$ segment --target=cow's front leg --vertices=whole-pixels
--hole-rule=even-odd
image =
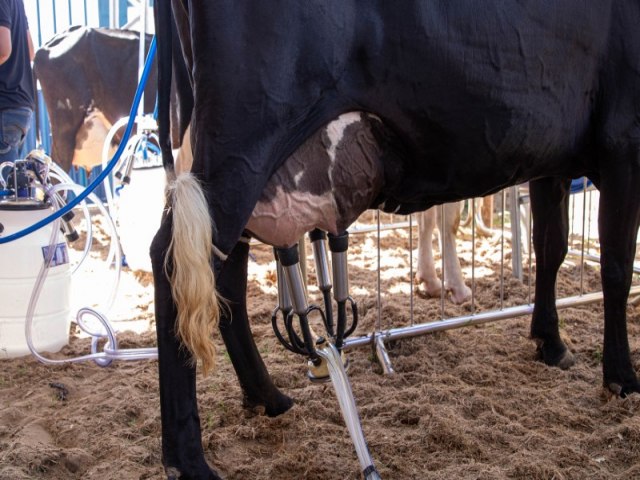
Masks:
[[[539,355],[547,365],[557,366],[563,369],[569,368],[574,362],[573,356],[560,337],[555,288],[558,271],[566,255],[568,246],[568,208],[570,180],[563,180],[555,178],[544,178],[530,182],[531,207],[533,220],[533,241],[536,257],[536,294],[531,326],[531,337],[536,341]]]
[[[246,307],[247,268],[249,247],[248,238],[242,237],[221,267],[217,279],[218,290],[227,303],[228,308],[223,308],[219,326],[224,341],[244,394],[244,404],[248,407],[261,406],[265,408],[265,413],[270,416],[276,416],[285,412],[291,408],[293,404],[292,399],[281,392],[274,384],[259,353],[251,332]]]
[[[605,323],[603,357],[603,385],[623,397],[632,392],[640,392],[640,386],[631,360],[626,323],[626,308],[633,272],[633,267],[640,216],[640,196],[638,190],[640,179],[639,155],[633,148],[614,161],[604,162],[606,169],[601,176],[599,215],[599,234],[601,250],[601,274],[603,290]]]
[[[205,460],[201,440],[201,434],[196,395],[196,370],[188,351],[180,345],[175,329],[177,313],[168,278],[164,266],[171,235],[171,215],[164,215],[158,232],[151,245],[151,256],[154,280],[157,340],[159,359],[159,373],[163,461],[168,479],[195,480],[212,480],[221,478],[208,465]]]

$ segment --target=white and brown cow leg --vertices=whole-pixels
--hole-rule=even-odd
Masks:
[[[450,291],[452,301],[457,304],[463,303],[471,298],[471,289],[465,284],[456,247],[456,236],[460,222],[460,202],[448,203],[443,205],[442,210],[444,213],[444,222],[436,222],[438,229],[444,227],[444,231],[440,232],[441,244],[445,265],[444,270],[444,283],[446,291]]]
[[[433,232],[436,222],[436,213],[437,207],[431,207],[430,209],[416,214],[419,234],[418,251],[418,264],[416,274],[417,289],[419,294],[429,297],[438,297],[441,295],[442,283],[438,276],[436,271],[432,245],[433,237]]]
[[[347,255],[348,245],[348,233],[346,231],[338,235],[329,234],[329,247],[331,251],[332,259],[332,266],[334,285],[334,298],[337,304],[337,327],[335,345],[341,351],[345,339],[354,331],[357,325],[358,317],[357,305],[349,294],[348,269]],[[351,324],[347,327],[347,301],[351,305],[352,319]]]

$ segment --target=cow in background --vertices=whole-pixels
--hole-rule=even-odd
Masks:
[[[40,83],[50,119],[52,139],[51,157],[66,171],[70,170],[72,164],[91,166],[91,157],[100,152],[95,146],[103,143],[111,125],[129,114],[138,81],[138,61],[140,36],[138,32],[123,30],[74,26],[54,36],[37,51],[34,60],[34,71]],[[154,62],[145,90],[144,101],[144,113],[152,112],[155,104],[157,85],[157,70]],[[101,164],[101,155],[97,155],[92,165]],[[147,35],[147,50],[153,36]],[[92,152],[88,159],[86,149]]]

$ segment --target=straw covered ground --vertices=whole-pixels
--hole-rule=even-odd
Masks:
[[[561,310],[562,332],[576,356],[577,364],[566,372],[535,361],[535,348],[528,336],[528,317],[405,339],[387,345],[395,375],[383,375],[370,347],[348,350],[350,380],[371,454],[383,479],[585,479],[640,478],[640,395],[625,399],[609,397],[602,388],[602,304]],[[157,369],[156,360],[117,362],[105,369],[91,362],[49,366],[28,357],[0,361],[0,480],[44,479],[162,479]],[[248,302],[256,342],[276,383],[297,401],[291,411],[275,419],[242,408],[240,390],[221,340],[219,344],[219,368],[212,376],[197,379],[203,441],[207,459],[224,478],[232,480],[361,479],[358,462],[331,384],[312,384],[306,378],[306,360],[287,351],[277,341],[271,329],[271,314],[277,301],[271,248],[258,244],[252,248]],[[371,332],[377,325],[382,328],[410,325],[408,231],[383,232],[380,248],[381,315],[378,320],[376,239],[374,234],[352,235],[350,286],[360,308],[361,321],[355,336]],[[500,288],[500,241],[498,237],[476,239],[475,300],[458,307],[446,300],[445,315],[451,317],[500,308],[502,289],[504,307],[526,303],[531,295],[527,274],[523,283],[512,278],[508,258],[504,274],[504,289]],[[124,269],[111,319],[121,332],[118,337],[120,348],[154,346],[153,294],[150,273]],[[561,296],[600,289],[598,267],[588,263],[582,280],[575,261],[564,265],[558,287]],[[85,300],[109,282],[103,268],[106,248],[97,248],[74,292]],[[628,328],[633,362],[640,372],[640,306],[628,306]],[[440,299],[414,298],[414,323],[440,320]],[[69,346],[50,358],[67,358],[88,353],[90,341],[73,327]],[[466,231],[460,242],[463,267],[470,278],[471,238]],[[317,303],[317,288],[310,291]]]

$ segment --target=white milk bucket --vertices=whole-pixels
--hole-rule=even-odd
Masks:
[[[29,301],[38,275],[48,250],[52,225],[50,224],[22,238],[0,245],[0,359],[23,356],[30,354],[25,335],[25,322]],[[70,296],[71,274],[67,245],[62,235],[58,233],[54,255],[35,310],[32,326],[33,345],[38,352],[56,352],[68,344],[70,323]],[[0,222],[4,228],[1,236],[7,236],[31,225],[44,218],[53,212],[52,208],[38,202],[27,204],[0,204]]]
[[[131,269],[138,270],[151,271],[151,263],[149,253],[150,244],[159,227],[164,203],[164,191],[166,182],[165,169],[161,166],[134,168],[131,174],[131,183],[125,186],[119,191],[118,206],[118,232],[121,245],[127,263]]]

